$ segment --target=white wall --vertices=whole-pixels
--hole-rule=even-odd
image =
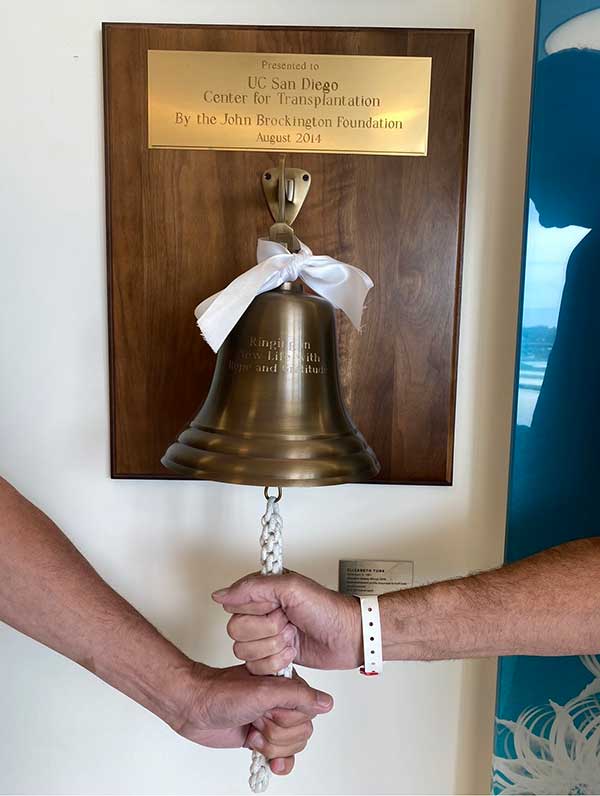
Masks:
[[[502,556],[534,0],[308,0],[304,2],[172,0],[71,0],[2,2],[3,32],[0,59],[2,91],[0,211],[1,313],[0,471],[61,525],[103,576],[189,654],[218,666],[232,662],[223,614],[209,602],[208,593],[256,567],[257,521],[263,507],[260,489],[215,484],[109,480],[109,454],[100,25],[102,21],[454,27],[473,27],[476,31],[454,487],[351,486],[286,493],[285,506],[288,565],[335,587],[338,557],[414,558],[419,583],[497,564]],[[7,628],[0,627],[0,792],[168,794],[244,793],[248,753],[206,751],[179,738],[148,713],[73,664]],[[351,672],[310,674],[312,682],[335,693],[335,713],[322,720],[293,777],[273,783],[272,793],[470,793],[487,791],[494,696],[494,662],[391,665],[376,683]]]

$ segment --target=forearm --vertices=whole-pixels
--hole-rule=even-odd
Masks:
[[[190,671],[191,662],[99,577],[90,565],[52,521],[24,498],[5,481],[0,478],[0,620],[79,663],[174,726],[179,720],[180,692],[186,678],[178,676]]]
[[[522,654],[533,655],[564,655],[595,654],[600,652],[600,538],[569,543],[496,570],[386,595],[380,598],[384,655],[386,660],[430,660]]]

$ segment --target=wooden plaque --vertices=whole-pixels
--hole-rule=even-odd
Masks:
[[[196,328],[193,307],[255,263],[256,237],[266,234],[271,221],[261,192],[260,175],[279,161],[276,152],[148,149],[148,50],[171,50],[270,53],[304,53],[431,57],[431,89],[427,155],[423,157],[309,153],[289,153],[285,165],[306,168],[312,175],[312,188],[295,226],[298,236],[314,250],[366,269],[376,283],[364,315],[364,332],[358,335],[344,317],[338,317],[341,383],[350,414],[376,452],[382,466],[379,482],[451,484],[452,469],[461,265],[466,182],[473,30],[185,26],[181,25],[104,24],[104,64],[111,412],[111,466],[113,478],[174,478],[160,463],[161,455],[205,400],[216,359]]]

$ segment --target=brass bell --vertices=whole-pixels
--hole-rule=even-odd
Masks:
[[[304,292],[302,283],[298,280],[256,296],[219,349],[214,375],[207,398],[196,416],[162,457],[162,465],[183,476],[232,483],[266,486],[317,486],[369,480],[380,470],[377,458],[350,418],[341,397],[338,372],[335,316],[333,307],[327,300]],[[288,233],[290,252],[295,238],[287,220],[297,212],[285,216],[281,207],[279,222],[271,230],[272,240]],[[279,185],[287,174],[282,164]]]
[[[378,473],[379,465],[375,455],[351,420],[342,401],[339,384],[334,310],[326,299],[304,293],[302,284],[298,281],[257,296],[232,331],[219,351],[214,375],[206,401],[190,425],[169,448],[162,459],[163,465],[184,476],[240,484],[283,486],[316,486],[368,480]]]

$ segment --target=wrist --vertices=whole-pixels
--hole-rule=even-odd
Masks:
[[[399,659],[398,651],[402,643],[403,639],[406,640],[405,629],[403,631],[404,617],[404,606],[399,592],[380,595],[379,601],[383,655],[383,660],[395,660]]]
[[[158,680],[150,698],[152,703],[147,707],[173,729],[178,732],[187,724],[190,714],[196,707],[204,702],[204,695],[209,679],[210,668],[199,662],[193,661],[182,654],[180,661],[167,666],[160,673]]]
[[[156,715],[172,727],[176,727],[180,721],[194,683],[197,691],[198,677],[201,664],[196,664],[164,637],[139,614],[133,612],[127,618],[120,617],[118,628],[113,625],[110,633],[97,639],[89,661],[80,661],[99,677]]]
[[[348,654],[348,668],[358,668],[364,664],[364,649],[362,631],[362,620],[360,604],[360,600],[355,596],[351,596],[347,599],[348,623],[349,632],[348,637],[350,642]]]
[[[184,734],[185,728],[192,724],[197,725],[196,717],[202,712],[198,710],[206,703],[206,694],[215,671],[212,667],[190,659],[186,659],[186,664],[173,676],[169,689],[161,701],[157,715],[165,721],[173,729],[180,734]]]

